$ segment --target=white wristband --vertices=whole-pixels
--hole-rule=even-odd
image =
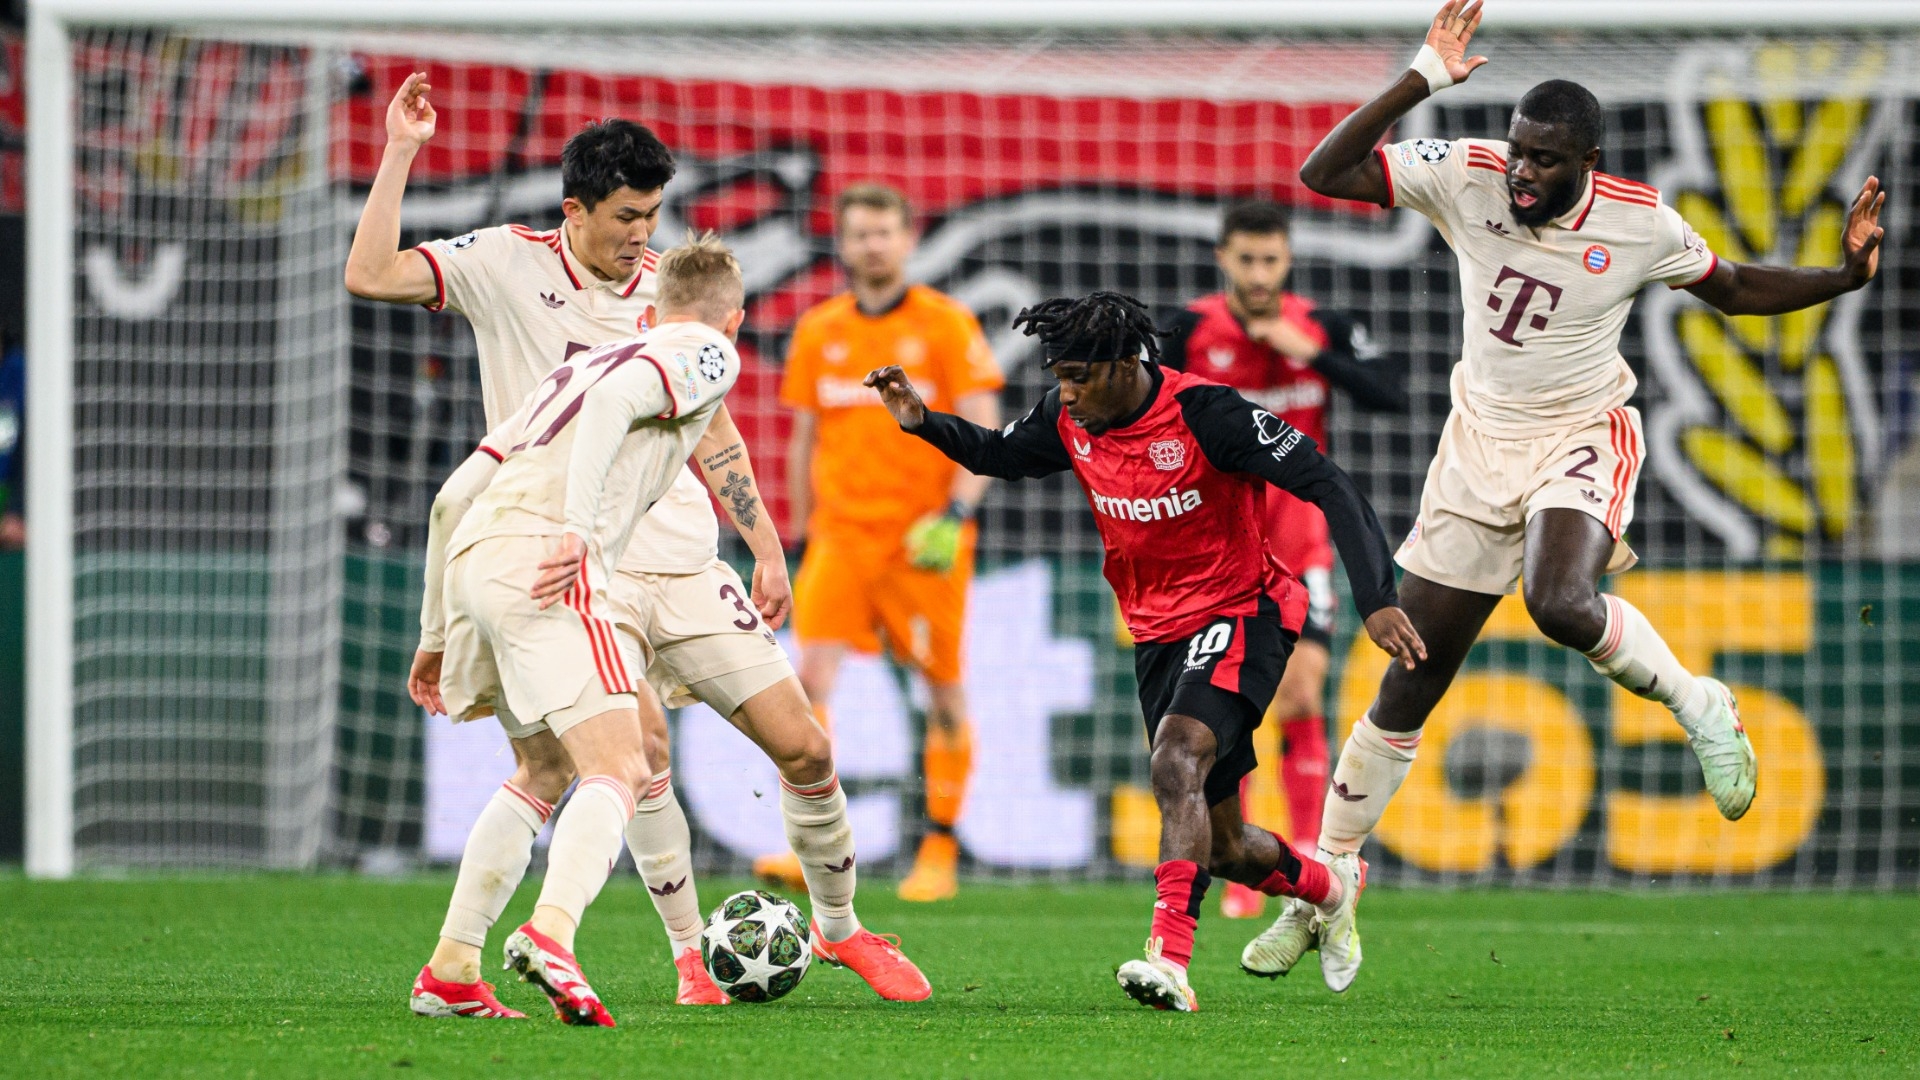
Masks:
[[[1423,44],[1409,68],[1424,77],[1427,81],[1430,93],[1435,93],[1455,84],[1448,72],[1444,60],[1430,44]]]

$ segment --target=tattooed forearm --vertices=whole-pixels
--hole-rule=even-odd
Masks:
[[[704,469],[711,471],[717,471],[730,465],[736,464],[744,458],[747,453],[743,442],[737,442],[702,459],[701,463]]]
[[[726,499],[732,515],[743,529],[752,529],[757,523],[760,501],[754,490],[754,484],[751,476],[729,471],[720,494]]]

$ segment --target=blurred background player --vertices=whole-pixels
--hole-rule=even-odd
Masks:
[[[1500,599],[1522,585],[1527,613],[1546,638],[1582,653],[1596,670],[1635,696],[1666,706],[1688,738],[1715,806],[1728,821],[1744,817],[1756,795],[1758,763],[1730,690],[1717,680],[1688,671],[1643,613],[1600,583],[1638,562],[1626,541],[1644,442],[1638,410],[1628,405],[1638,383],[1619,350],[1621,331],[1639,291],[1655,282],[1689,293],[1727,315],[1775,315],[1812,307],[1867,284],[1877,271],[1882,195],[1876,178],[1867,177],[1841,230],[1839,267],[1775,267],[1722,260],[1653,187],[1597,171],[1605,115],[1592,92],[1565,79],[1542,82],[1520,97],[1504,140],[1420,139],[1379,146],[1393,124],[1432,95],[1466,78],[1487,59],[1465,53],[1481,19],[1481,4],[1454,0],[1440,8],[1411,67],[1324,137],[1301,168],[1302,183],[1323,196],[1413,209],[1430,218],[1454,251],[1461,276],[1463,356],[1451,375],[1452,408],[1423,485],[1418,520],[1398,551],[1404,607],[1431,650],[1431,660],[1410,671],[1391,666],[1341,752],[1321,830],[1322,854],[1338,872],[1364,872],[1359,852],[1412,767],[1425,725]],[[1363,958],[1352,909],[1328,918],[1292,905],[1243,952],[1242,966],[1254,974],[1283,975],[1309,947],[1318,947],[1326,985],[1339,992],[1352,983]]]
[[[962,676],[962,640],[977,530],[973,520],[989,482],[958,467],[925,442],[902,434],[876,392],[861,382],[869,370],[895,363],[905,369],[934,406],[990,428],[999,425],[998,391],[1004,383],[975,317],[955,300],[906,278],[917,238],[908,201],[899,191],[880,184],[857,184],[843,191],[835,204],[839,252],[852,288],[804,313],[791,340],[780,397],[795,413],[788,469],[795,535],[806,543],[795,585],[795,630],[801,649],[801,682],[823,721],[845,651],[879,652],[882,636],[893,658],[924,676],[929,694],[923,758],[928,826],[911,871],[898,890],[903,900],[930,901],[953,896],[957,888],[958,845],[954,835],[972,766],[972,737]],[[756,860],[756,873],[802,888],[794,856],[786,853]]]
[[[1364,882],[1335,876],[1317,860],[1299,858],[1281,837],[1243,821],[1238,787],[1257,762],[1252,740],[1279,682],[1307,606],[1303,587],[1271,559],[1258,500],[1267,484],[1281,486],[1324,507],[1371,637],[1386,650],[1411,664],[1421,645],[1396,605],[1389,549],[1373,511],[1348,478],[1297,431],[1228,388],[1158,366],[1156,328],[1137,299],[1097,291],[1079,300],[1052,299],[1022,311],[1013,323],[1039,338],[1057,385],[1023,417],[999,431],[928,409],[900,367],[888,366],[868,375],[901,426],[976,472],[1006,479],[1034,478],[1071,470],[1086,492],[1106,551],[1103,570],[1133,636],[1141,707],[1151,747],[1151,787],[1161,815],[1157,899],[1144,958],[1128,961],[1115,971],[1122,989],[1142,1004],[1164,1010],[1195,1011],[1198,1005],[1186,974],[1204,895],[1214,874],[1333,913],[1352,908]]]
[[[1275,203],[1255,200],[1230,207],[1224,215],[1215,257],[1228,289],[1199,299],[1169,320],[1162,365],[1228,385],[1326,448],[1329,387],[1342,388],[1363,411],[1406,411],[1405,373],[1381,360],[1363,326],[1286,289],[1292,261],[1288,213]],[[1280,747],[1278,777],[1288,811],[1290,840],[1309,858],[1316,849],[1329,769],[1328,738],[1323,702],[1334,629],[1333,553],[1324,518],[1318,508],[1274,487],[1266,492],[1271,552],[1308,587],[1308,615],[1268,715]],[[1231,881],[1222,895],[1221,914],[1228,918],[1256,918],[1264,908],[1264,894]]]

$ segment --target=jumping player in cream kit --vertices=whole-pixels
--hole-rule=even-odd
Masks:
[[[1440,9],[1412,68],[1332,130],[1303,164],[1301,180],[1319,195],[1417,210],[1432,220],[1459,260],[1464,352],[1451,374],[1453,408],[1425,482],[1417,521],[1398,553],[1401,603],[1430,652],[1422,664],[1389,666],[1375,701],[1341,750],[1321,828],[1321,858],[1364,881],[1360,849],[1411,768],[1426,717],[1441,698],[1495,606],[1523,580],[1527,611],[1547,638],[1584,653],[1595,669],[1632,693],[1670,708],[1700,761],[1706,789],[1727,820],[1742,818],[1756,794],[1758,763],[1727,686],[1685,669],[1645,617],[1622,598],[1600,592],[1601,578],[1635,563],[1625,540],[1644,443],[1637,410],[1627,404],[1637,385],[1618,347],[1634,296],[1652,282],[1683,290],[1728,315],[1772,315],[1808,308],[1865,285],[1876,273],[1883,197],[1877,179],[1867,178],[1844,225],[1840,267],[1802,268],[1736,264],[1719,258],[1652,187],[1598,171],[1603,114],[1591,92],[1564,79],[1541,83],[1519,100],[1505,141],[1417,139],[1375,149],[1392,124],[1427,97],[1465,79],[1487,59],[1465,55],[1482,14],[1479,1],[1451,0]],[[1246,947],[1241,962],[1250,973],[1277,977],[1316,946],[1328,987],[1344,991],[1357,973],[1362,956],[1352,904],[1330,917],[1292,900],[1275,924]]]
[[[389,141],[349,256],[346,285],[361,297],[459,310],[475,328],[487,420],[494,429],[561,363],[591,346],[634,338],[650,324],[657,256],[647,248],[675,163],[648,129],[622,119],[594,123],[570,139],[562,155],[564,224],[544,233],[509,224],[399,250],[400,205],[410,160],[433,134],[435,118],[424,76],[415,74],[401,85],[387,111]],[[771,637],[790,607],[791,591],[777,533],[761,502],[746,449],[723,404],[715,411],[698,454],[707,485],[681,467],[660,502],[641,520],[611,583],[640,624],[616,626],[616,633],[648,641],[655,659],[645,673],[674,704],[701,699],[757,740],[781,768],[787,823],[833,816],[844,800],[833,773],[830,743],[818,727],[784,653]],[[514,741],[517,768],[473,826],[438,947],[415,983],[414,1010],[436,1015],[518,1015],[500,1005],[478,970],[486,935],[526,871],[534,838],[575,775],[574,763],[555,740]],[[725,1004],[700,965],[696,942],[703,921],[692,875],[689,827],[669,784],[667,729],[657,710],[643,711],[646,757],[658,767],[627,831],[628,844],[667,929],[684,1004]],[[813,870],[836,880],[816,897],[815,914],[828,938],[844,935],[833,958],[855,969],[886,997],[916,992],[901,973],[912,966],[883,940],[860,929],[851,912],[852,866],[829,868]],[[417,702],[437,710],[443,612],[431,572],[410,688]],[[505,448],[485,446],[445,484],[433,508],[436,522],[459,521]],[[717,527],[707,492],[712,490],[756,557],[751,591],[717,555]]]

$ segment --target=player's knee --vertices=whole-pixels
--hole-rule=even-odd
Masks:
[[[1587,582],[1545,579],[1537,582],[1529,578],[1524,584],[1524,599],[1530,616],[1541,632],[1551,640],[1568,647],[1585,649],[1592,646],[1604,633],[1604,608],[1594,588]]]
[[[1150,759],[1150,777],[1156,796],[1173,796],[1189,794],[1202,788],[1213,757],[1210,734],[1196,724],[1173,727],[1165,724],[1156,738]],[[1188,727],[1199,728],[1198,732],[1188,731]]]
[[[817,723],[807,723],[794,741],[780,748],[774,756],[776,765],[781,775],[791,782],[805,784],[815,783],[825,779],[834,770],[831,740]]]
[[[1283,682],[1275,697],[1273,708],[1276,718],[1282,722],[1295,720],[1320,714],[1320,696],[1312,686],[1290,686]]]

